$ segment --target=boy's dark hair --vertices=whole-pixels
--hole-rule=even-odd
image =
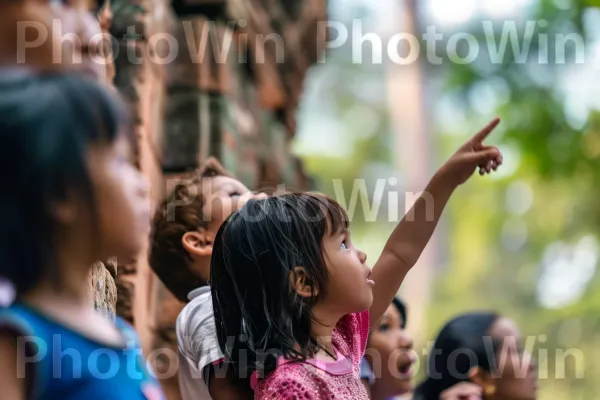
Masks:
[[[313,356],[319,350],[319,346],[311,336],[312,309],[327,291],[328,275],[323,253],[323,237],[335,234],[348,227],[348,217],[344,209],[335,201],[323,195],[307,193],[291,193],[260,200],[250,200],[244,207],[233,214],[221,227],[215,239],[211,264],[211,288],[218,341],[228,360],[238,372],[238,376],[248,378],[253,371],[270,371],[275,368],[277,357],[282,355],[289,359],[304,360]],[[312,298],[304,298],[296,293],[290,282],[290,273],[298,266],[304,267],[307,282],[312,288]]]
[[[218,176],[230,176],[216,159],[210,157],[202,166],[190,176],[186,183],[175,187],[157,209],[153,219],[149,255],[149,263],[151,268],[166,287],[176,298],[183,302],[188,302],[187,296],[190,291],[206,284],[189,267],[189,263],[193,260],[182,244],[182,237],[187,232],[208,228],[208,221],[204,217],[203,212],[206,201],[202,193],[202,182],[204,178],[212,178]],[[193,199],[186,203],[181,203],[190,196],[189,185],[195,185],[197,190]],[[182,204],[177,206],[173,204]]]
[[[94,189],[88,171],[87,150],[94,145],[108,146],[113,143],[129,122],[122,103],[105,88],[85,77],[66,73],[54,73],[36,74],[23,68],[5,67],[0,69],[0,180],[3,185],[3,194],[0,199],[0,275],[11,281],[18,296],[32,289],[44,278],[60,278],[58,271],[55,240],[60,228],[52,212],[53,204],[76,192],[88,202],[91,215],[95,218]]]

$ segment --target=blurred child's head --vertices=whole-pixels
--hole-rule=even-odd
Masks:
[[[524,349],[519,330],[514,322],[495,313],[484,312],[464,314],[449,321],[442,329],[435,340],[428,362],[429,377],[416,389],[415,398],[421,400],[438,399],[443,391],[461,382],[469,381],[482,387],[485,400],[535,400],[537,387],[536,364],[531,355]]]
[[[411,368],[416,358],[412,351],[413,341],[405,329],[407,322],[407,316],[405,304],[398,298],[394,298],[393,302],[387,309],[370,334],[366,354],[376,379],[371,388],[372,397],[374,400],[385,399],[412,391],[412,377]]]
[[[186,302],[190,291],[206,284],[210,277],[210,260],[213,250],[213,242],[219,228],[226,218],[249,198],[255,196],[241,182],[231,177],[215,159],[211,158],[187,179],[181,179],[157,210],[152,223],[151,245],[149,258],[150,266],[165,285],[180,301]]]
[[[131,135],[124,105],[106,89],[85,77],[63,74],[36,75],[21,69],[4,69],[0,74],[0,172],[4,193],[0,200],[1,225],[0,256],[3,261],[0,274],[11,280],[19,295],[31,289],[43,280],[53,280],[57,285],[65,280],[66,269],[72,276],[79,267],[83,276],[95,260],[116,257],[124,259],[135,257],[143,245],[149,226],[149,206],[146,181],[130,162]]]
[[[353,246],[348,231],[348,217],[344,209],[332,199],[320,194],[291,193],[260,200],[251,200],[224,223],[216,238],[211,266],[211,284],[219,342],[234,365],[244,356],[239,350],[248,350],[249,370],[257,369],[262,353],[269,351],[292,357],[312,357],[319,349],[313,330],[316,324],[334,326],[341,317],[349,313],[364,311],[370,307],[373,298],[371,284],[367,281],[370,271],[366,264],[366,255]],[[269,370],[274,367],[274,358],[270,357],[265,368]],[[230,343],[227,338],[239,338],[241,334],[243,339]]]

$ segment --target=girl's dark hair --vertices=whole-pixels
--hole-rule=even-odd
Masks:
[[[52,205],[74,191],[86,198],[94,211],[93,189],[88,172],[86,152],[92,144],[111,144],[127,120],[123,105],[107,90],[87,78],[60,73],[36,74],[22,68],[0,68],[0,181],[3,185],[3,194],[0,201],[0,275],[11,281],[18,295],[23,294],[38,284],[40,279],[58,277],[54,245],[58,226],[51,209]]]
[[[492,327],[499,317],[496,313],[486,312],[488,313],[472,313],[459,316],[453,319],[445,325],[435,340],[431,354],[428,360],[428,378],[416,388],[414,400],[438,400],[442,392],[461,382],[469,380],[468,374],[471,368],[480,367],[489,372],[493,372],[496,367],[495,362],[499,344],[495,339],[491,338],[489,332]]]
[[[308,193],[291,193],[260,200],[251,200],[241,209],[232,215],[221,227],[215,239],[211,264],[211,287],[218,339],[220,347],[241,378],[248,378],[254,370],[269,372],[276,367],[277,358],[282,355],[289,359],[303,360],[312,357],[319,349],[318,345],[311,337],[312,310],[319,299],[326,294],[328,277],[323,251],[323,238],[348,228],[348,218],[344,209],[333,200],[323,195]],[[297,294],[290,284],[290,273],[296,267],[304,267],[307,281],[312,287],[312,297],[307,299]]]
[[[394,297],[392,303],[400,314],[402,318],[402,323],[400,328],[405,329],[407,324],[407,311],[405,303],[398,297]]]

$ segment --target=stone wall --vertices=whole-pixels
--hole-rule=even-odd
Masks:
[[[89,283],[94,304],[95,309],[97,310],[108,318],[112,319],[116,316],[117,293],[117,287],[115,281],[117,270],[116,260],[112,260],[106,263],[97,262],[92,268],[89,278],[90,282]]]
[[[325,39],[323,32],[317,31],[317,21],[325,20],[326,3],[321,1],[303,1],[288,9],[282,1],[271,1],[267,10],[261,1],[197,1],[191,4],[176,0],[170,5],[164,0],[140,3],[134,8],[131,1],[115,1],[112,34],[119,39],[127,26],[137,26],[135,39],[119,40],[120,53],[130,47],[144,60],[139,65],[117,58],[115,84],[127,99],[137,116],[139,145],[139,167],[152,181],[152,195],[156,205],[165,195],[167,181],[197,167],[209,156],[214,156],[250,188],[273,190],[277,184],[285,183],[288,188],[308,189],[309,181],[299,160],[290,154],[290,142],[295,130],[295,114],[300,97],[303,80],[309,66],[316,61]],[[172,296],[151,272],[144,252],[136,262],[127,267],[120,267],[117,275],[118,299],[117,313],[133,322],[141,335],[145,351],[159,376],[169,399],[178,399],[176,342],[174,325],[177,316],[183,305]],[[262,47],[260,36],[276,31],[286,41],[284,63],[277,63],[274,48]],[[160,64],[156,60],[166,57],[169,50],[164,42],[154,42],[153,35],[168,33],[177,38],[180,50],[172,63]],[[195,43],[198,50],[204,45],[205,53],[190,53],[190,43]],[[222,44],[230,40],[232,44],[227,52],[222,52]],[[277,31],[274,27],[286,27]]]

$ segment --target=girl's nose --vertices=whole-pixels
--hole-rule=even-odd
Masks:
[[[360,250],[357,251],[359,259],[361,263],[361,264],[365,264],[367,259],[367,254]]]

